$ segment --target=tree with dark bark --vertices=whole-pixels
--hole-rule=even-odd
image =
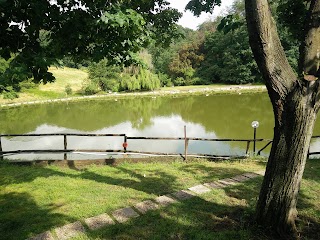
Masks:
[[[299,34],[300,46],[299,73],[295,72],[290,65],[283,49],[277,30],[277,26],[273,18],[269,0],[245,0],[246,16],[250,45],[266,85],[273,107],[275,123],[273,143],[269,158],[256,209],[256,222],[285,239],[297,239],[298,235],[295,223],[297,216],[296,208],[300,186],[308,154],[309,147],[315,121],[320,105],[320,86],[319,82],[320,72],[320,0],[298,0],[284,1],[283,8],[292,17],[303,20],[300,30],[295,32]],[[220,4],[221,0],[209,0],[205,1],[191,0],[187,6],[188,9],[193,10],[196,15],[203,11],[211,11],[216,4]],[[302,11],[302,15],[293,15],[296,6],[300,6],[307,11]]]

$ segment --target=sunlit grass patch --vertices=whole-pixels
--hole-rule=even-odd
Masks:
[[[83,223],[85,218],[105,213],[109,214],[117,209],[134,205],[139,202],[203,183],[264,169],[266,163],[259,161],[250,161],[211,162],[204,160],[199,160],[188,162],[174,160],[170,162],[132,163],[123,163],[113,166],[101,166],[91,165],[79,170],[53,166],[43,167],[0,164],[0,203],[1,207],[0,216],[0,225],[1,239],[24,239],[48,230],[79,220]],[[85,234],[74,239],[244,239],[267,239],[262,232],[252,225],[255,206],[263,177],[258,177],[243,183],[221,189],[215,189],[208,193],[155,210],[122,224],[118,224],[93,231],[87,230]],[[310,159],[307,164],[298,205],[299,217],[299,228],[304,239],[314,239],[319,229],[320,216],[319,211],[320,202],[319,197],[319,161]]]
[[[66,67],[62,68],[50,67],[49,70],[55,77],[56,78],[55,82],[51,83],[48,83],[44,85],[40,85],[39,89],[43,91],[50,91],[64,93],[66,85],[69,84],[74,93],[80,90],[82,86],[83,81],[88,78],[88,74],[87,72],[80,69],[68,68]]]
[[[0,170],[3,173],[0,178],[1,188],[0,201],[5,210],[0,212],[0,218],[2,222],[0,229],[4,237],[13,236],[25,238],[33,234],[39,233],[58,226],[81,219],[116,210],[123,207],[130,206],[147,199],[152,199],[158,196],[170,193],[202,183],[228,177],[250,171],[262,169],[263,165],[257,163],[235,162],[217,163],[200,160],[193,162],[176,161],[163,163],[159,162],[147,163],[125,163],[115,166],[90,166],[80,170],[51,166],[47,167],[17,166],[2,164]],[[20,226],[19,230],[11,226],[16,224]]]

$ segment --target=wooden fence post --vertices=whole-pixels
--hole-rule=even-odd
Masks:
[[[247,157],[249,150],[250,146],[250,142],[252,141],[247,141],[246,154]]]
[[[4,151],[2,149],[1,136],[0,134],[0,152]],[[0,156],[0,160],[3,160],[3,156],[1,152]]]
[[[64,150],[67,150],[67,135],[64,135]],[[64,160],[67,160],[67,154],[65,151],[64,156]]]
[[[124,139],[124,141],[123,146],[125,154],[127,149],[128,144],[127,141],[127,137],[125,134]]]
[[[186,124],[184,127],[184,133],[185,147],[185,153],[184,151],[185,159],[183,160],[187,161],[187,155],[188,141],[187,137]]]

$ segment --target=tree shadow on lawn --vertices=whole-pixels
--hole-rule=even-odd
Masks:
[[[232,177],[243,174],[243,173],[252,172],[249,170],[243,170],[231,167],[210,167],[199,164],[194,164],[190,165],[186,164],[187,165],[180,166],[178,170],[191,174],[202,183],[207,182],[213,181],[225,178]],[[201,179],[196,176],[200,175],[201,173]]]
[[[301,190],[299,194],[298,202],[297,206],[298,212],[298,217],[296,222],[299,233],[300,232],[309,237],[306,239],[320,239],[320,217],[319,204],[317,204],[314,200],[314,198],[307,194],[305,190]]]
[[[250,220],[254,209],[254,205],[246,205],[245,202],[253,202],[252,199],[255,199],[258,189],[252,189],[259,187],[255,183],[247,185],[243,184],[239,193],[236,186],[224,189],[214,190],[201,196],[175,203],[169,206],[156,211],[151,211],[144,215],[130,221],[124,224],[117,224],[112,226],[108,226],[98,231],[89,231],[86,233],[87,239],[160,239],[222,239],[226,240],[233,239],[243,240],[256,239],[268,239],[251,224]],[[236,189],[239,194],[240,198],[230,197]],[[221,196],[225,196],[226,200],[216,199]],[[225,191],[227,196],[223,195]]]
[[[44,167],[14,166],[6,165],[2,170],[0,164],[0,169],[2,173],[0,180],[0,185],[4,186],[6,185],[32,182],[38,178],[47,178],[56,176],[69,178],[90,180],[96,182],[119,186],[130,188],[150,194],[160,195],[169,193],[174,191],[181,190],[181,185],[179,182],[179,177],[157,169],[148,170],[148,175],[144,177],[144,173],[136,169],[132,170],[121,166],[112,166],[111,168],[119,171],[119,175],[123,174],[123,177],[115,177],[109,176],[107,171],[103,172],[97,173],[87,168],[82,170],[66,169],[61,168],[61,171],[51,168]],[[209,167],[199,164],[192,166],[186,164],[179,167],[178,170],[187,174],[181,178],[192,177],[196,179],[197,184],[213,181],[224,178],[239,175],[249,171],[241,170],[236,168],[220,167]],[[118,174],[112,172],[111,174],[115,176]]]
[[[305,169],[303,177],[303,179],[308,179],[319,182],[320,184],[320,159],[308,159],[306,163]]]
[[[316,240],[320,239],[320,220],[319,222],[320,216],[319,206],[314,199],[315,196],[310,197],[310,193],[303,188],[302,188],[299,193],[297,211],[298,209],[298,217],[296,222],[298,231],[301,235],[301,239]],[[244,184],[225,189],[225,193],[230,197],[238,199],[245,199],[249,205],[250,213],[254,220],[254,214],[255,206],[259,196],[260,188],[262,183],[263,177],[259,177],[249,181]],[[307,171],[312,170],[311,166],[307,166]],[[270,235],[268,239],[274,239]]]
[[[25,239],[33,235],[38,234],[55,226],[59,226],[64,224],[67,222],[72,222],[76,220],[62,214],[54,213],[54,210],[59,206],[38,206],[37,204],[31,195],[27,193],[11,192],[4,194],[0,194],[0,239],[6,240],[13,239]]]
[[[177,177],[162,171],[152,170],[156,177],[144,177],[142,173],[119,166],[114,167],[126,176],[133,176],[135,179],[128,179],[124,177],[112,177],[96,173],[86,169],[79,171],[67,169],[68,171],[61,172],[52,168],[32,167],[18,167],[7,166],[8,168],[1,169],[3,174],[0,178],[0,185],[9,187],[10,184],[16,184],[34,181],[37,177],[46,178],[56,176],[71,178],[77,178],[89,180],[96,182],[120,186],[133,189],[144,192],[149,194],[160,195],[166,194],[181,190],[181,185]],[[60,214],[53,212],[60,206],[38,206],[31,193],[21,192],[22,193],[15,192],[0,194],[0,204],[1,208],[0,217],[0,239],[23,239],[62,225],[68,222],[73,222],[79,220],[67,216],[67,214]],[[231,176],[246,172],[238,169],[232,169],[221,167],[209,167],[197,165],[191,169],[188,165],[183,165],[179,170],[195,174],[200,171],[209,171],[213,176],[205,176],[204,180],[214,180],[225,177],[226,171]],[[198,209],[193,207],[191,203],[181,205],[182,209],[177,214],[186,212],[188,218],[188,209],[192,209],[190,219],[193,219],[197,211],[205,211],[211,216],[210,209],[215,209],[224,208],[224,205],[215,204],[208,202],[203,202],[203,206]],[[181,224],[181,227],[188,229],[190,226]],[[164,220],[160,217],[160,221],[169,221],[166,217]],[[205,201],[198,198],[194,198],[198,201]],[[180,223],[171,223],[178,226]],[[119,228],[116,225],[115,229]],[[198,230],[195,227],[194,231]]]
[[[262,177],[258,177],[242,184],[218,190],[215,190],[202,196],[179,202],[156,211],[152,211],[145,215],[124,224],[118,224],[110,226],[98,231],[89,231],[87,228],[87,238],[92,239],[185,239],[263,239],[261,240],[269,239],[259,230],[250,224],[253,216],[256,202],[262,181]],[[74,219],[65,215],[54,213],[54,210],[59,206],[38,206],[31,194],[14,192],[0,195],[0,205],[2,210],[0,213],[0,239],[25,239],[31,236],[62,225],[68,222],[74,222],[82,219]],[[80,177],[109,184],[118,184],[122,186],[129,187],[132,182],[119,178],[107,178],[98,174],[84,171]],[[315,223],[311,229],[303,228],[302,236],[306,236],[310,239],[319,239],[313,236],[319,232],[319,223]],[[44,168],[38,175],[47,176],[56,175],[70,177],[79,177],[71,174],[67,174]],[[177,179],[169,174],[169,179],[174,182],[168,182],[164,194],[170,193],[175,190],[174,183]],[[148,185],[139,186],[139,180],[131,187],[146,192],[161,192],[161,190],[152,190],[148,189]],[[217,194],[219,195],[217,191],[224,193],[228,199],[227,202],[216,200]],[[139,174],[137,176],[135,171],[119,168],[120,171],[124,171],[128,174],[134,174],[137,179],[144,177]],[[224,172],[222,168],[218,168],[217,172]],[[159,181],[159,178],[153,179],[151,177],[151,181]],[[157,182],[153,185],[163,186]],[[302,201],[306,197],[301,195]],[[236,172],[240,170],[235,169]]]

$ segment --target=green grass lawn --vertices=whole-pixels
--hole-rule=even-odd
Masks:
[[[25,90],[19,93],[19,98],[11,99],[13,100],[8,99],[4,99],[0,96],[0,104],[12,103],[16,103],[40,100],[45,100],[52,99],[63,98],[67,97],[65,90],[66,85],[70,85],[71,89],[72,89],[73,95],[78,95],[84,81],[88,77],[88,73],[82,70],[78,69],[69,68],[65,67],[65,68],[50,67],[49,70],[56,78],[55,82],[51,83],[44,84],[40,84],[38,88]]]
[[[83,81],[88,78],[88,73],[85,71],[78,69],[68,68],[66,67],[62,68],[50,67],[49,70],[56,78],[56,81],[53,83],[49,83],[44,85],[40,85],[39,89],[42,91],[48,91],[65,93],[65,87],[68,83],[74,92],[78,92],[81,89]]]
[[[219,162],[211,162],[204,160],[196,160],[187,163],[177,160],[172,162],[132,163],[124,163],[114,166],[91,166],[78,170],[55,166],[42,167],[34,166],[17,166],[4,163],[0,164],[0,239],[24,239],[54,228],[89,217],[104,213],[109,213],[120,208],[133,205],[144,200],[153,198],[199,184],[237,175],[244,173],[264,169],[264,163],[253,161]],[[249,225],[250,219],[253,213],[262,178],[260,177],[239,185],[222,189],[218,189],[211,192],[149,213],[126,223],[107,227],[98,231],[88,231],[85,235],[75,239],[236,239],[256,239],[260,234],[255,233],[255,228]],[[315,232],[320,230],[320,201],[319,197],[320,185],[320,161],[310,160],[307,165],[299,201],[299,211],[300,215],[299,228],[304,236],[312,237]]]

